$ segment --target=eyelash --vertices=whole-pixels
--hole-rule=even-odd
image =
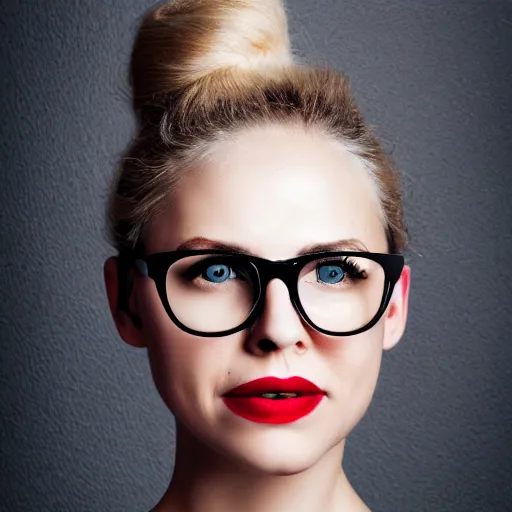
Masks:
[[[365,272],[355,262],[351,261],[347,257],[341,260],[330,260],[328,259],[319,261],[317,264],[316,269],[324,265],[338,265],[342,268],[344,272],[348,273],[352,278],[356,278],[361,279],[366,277]]]
[[[354,279],[365,279],[367,276],[365,271],[356,263],[349,260],[347,257],[341,260],[330,260],[328,259],[319,261],[315,267],[315,271],[318,272],[318,268],[324,265],[337,265],[341,267],[343,271],[347,273],[349,278]],[[321,283],[327,286],[338,286],[346,280],[344,278],[340,283],[335,284],[325,283]]]

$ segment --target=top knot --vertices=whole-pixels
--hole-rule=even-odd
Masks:
[[[155,105],[157,98],[182,90],[217,71],[244,69],[254,71],[260,71],[289,66],[293,61],[288,32],[287,20],[282,0],[176,0],[151,11],[144,19],[138,33],[132,54],[131,73],[134,107],[138,109],[149,103]]]

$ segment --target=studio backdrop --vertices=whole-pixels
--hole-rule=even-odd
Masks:
[[[309,63],[330,65],[348,74],[361,108],[393,156],[404,178],[406,214],[412,243],[405,257],[413,269],[409,322],[403,341],[385,356],[373,405],[348,441],[344,466],[357,491],[375,512],[463,512],[512,510],[512,169],[512,2],[506,0],[421,1],[417,0],[287,0],[292,41],[298,57]],[[146,511],[164,494],[172,469],[174,422],[153,386],[145,351],[132,348],[120,341],[109,312],[103,281],[103,261],[113,253],[104,236],[105,204],[113,170],[135,127],[129,108],[127,69],[132,41],[140,16],[154,3],[149,0],[20,0],[2,0],[0,4],[0,221],[0,508],[1,512],[87,511]]]

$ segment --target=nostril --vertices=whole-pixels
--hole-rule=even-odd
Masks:
[[[296,343],[296,347],[297,351],[299,354],[303,354],[306,350],[306,345],[301,341],[299,341]]]
[[[263,339],[258,342],[258,348],[264,352],[271,352],[276,350],[277,349],[277,345],[272,341],[268,339]]]

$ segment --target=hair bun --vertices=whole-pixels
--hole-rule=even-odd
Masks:
[[[288,33],[287,19],[282,0],[177,0],[152,10],[144,19],[138,33],[132,54],[131,73],[134,105],[136,109],[149,102],[154,104],[157,97],[183,89],[204,77],[217,71],[238,68],[253,70],[266,69],[291,65],[293,60]]]

